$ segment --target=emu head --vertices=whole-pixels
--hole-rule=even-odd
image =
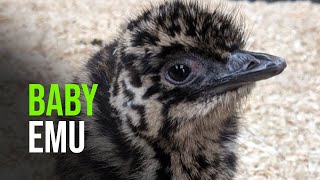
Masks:
[[[119,111],[122,118],[127,126],[147,136],[157,138],[161,132],[194,123],[201,123],[205,125],[217,125],[230,115],[234,115],[242,99],[247,96],[256,81],[268,78],[279,74],[286,66],[285,61],[278,57],[261,53],[249,52],[244,50],[246,38],[243,24],[230,14],[224,13],[222,8],[217,8],[211,12],[209,8],[203,7],[196,3],[189,2],[173,1],[151,8],[129,21],[121,36],[115,53],[117,60],[116,75],[113,79],[111,91],[111,104]]]

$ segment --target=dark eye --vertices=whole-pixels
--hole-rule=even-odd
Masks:
[[[177,64],[169,68],[168,73],[169,77],[173,80],[179,82],[181,82],[187,79],[191,72],[191,68],[185,65],[181,64]]]

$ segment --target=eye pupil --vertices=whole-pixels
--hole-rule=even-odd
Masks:
[[[168,74],[172,80],[176,81],[180,82],[186,80],[190,73],[191,73],[191,69],[187,66],[182,64],[177,64],[169,68],[168,73]]]

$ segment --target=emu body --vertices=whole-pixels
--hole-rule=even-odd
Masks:
[[[121,35],[108,44],[99,52],[89,60],[82,72],[75,78],[76,83],[99,84],[93,104],[94,110],[91,118],[79,115],[74,120],[86,120],[86,131],[85,150],[79,154],[61,154],[58,158],[58,172],[62,178],[71,179],[184,179],[232,179],[236,170],[236,160],[235,143],[238,131],[238,112],[242,99],[248,95],[255,82],[279,74],[285,67],[285,62],[280,58],[266,54],[244,51],[245,39],[243,26],[229,14],[224,13],[222,9],[218,7],[212,11],[193,2],[172,1],[156,6],[144,11],[138,17],[131,19],[123,30]]]

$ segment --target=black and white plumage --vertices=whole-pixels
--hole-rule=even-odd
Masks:
[[[242,99],[248,95],[255,81],[268,78],[280,73],[285,67],[285,62],[279,58],[265,54],[244,51],[245,39],[243,26],[231,15],[223,12],[222,8],[217,8],[213,11],[193,2],[171,1],[150,8],[134,19],[130,20],[120,35],[106,46],[88,61],[82,72],[75,78],[76,83],[99,84],[93,106],[93,117],[88,117],[81,115],[71,120],[84,120],[86,125],[85,144],[85,150],[79,154],[60,154],[57,158],[57,169],[60,176],[65,179],[151,179],[232,179],[236,170],[236,156],[234,147],[238,129],[238,109],[241,104]]]

